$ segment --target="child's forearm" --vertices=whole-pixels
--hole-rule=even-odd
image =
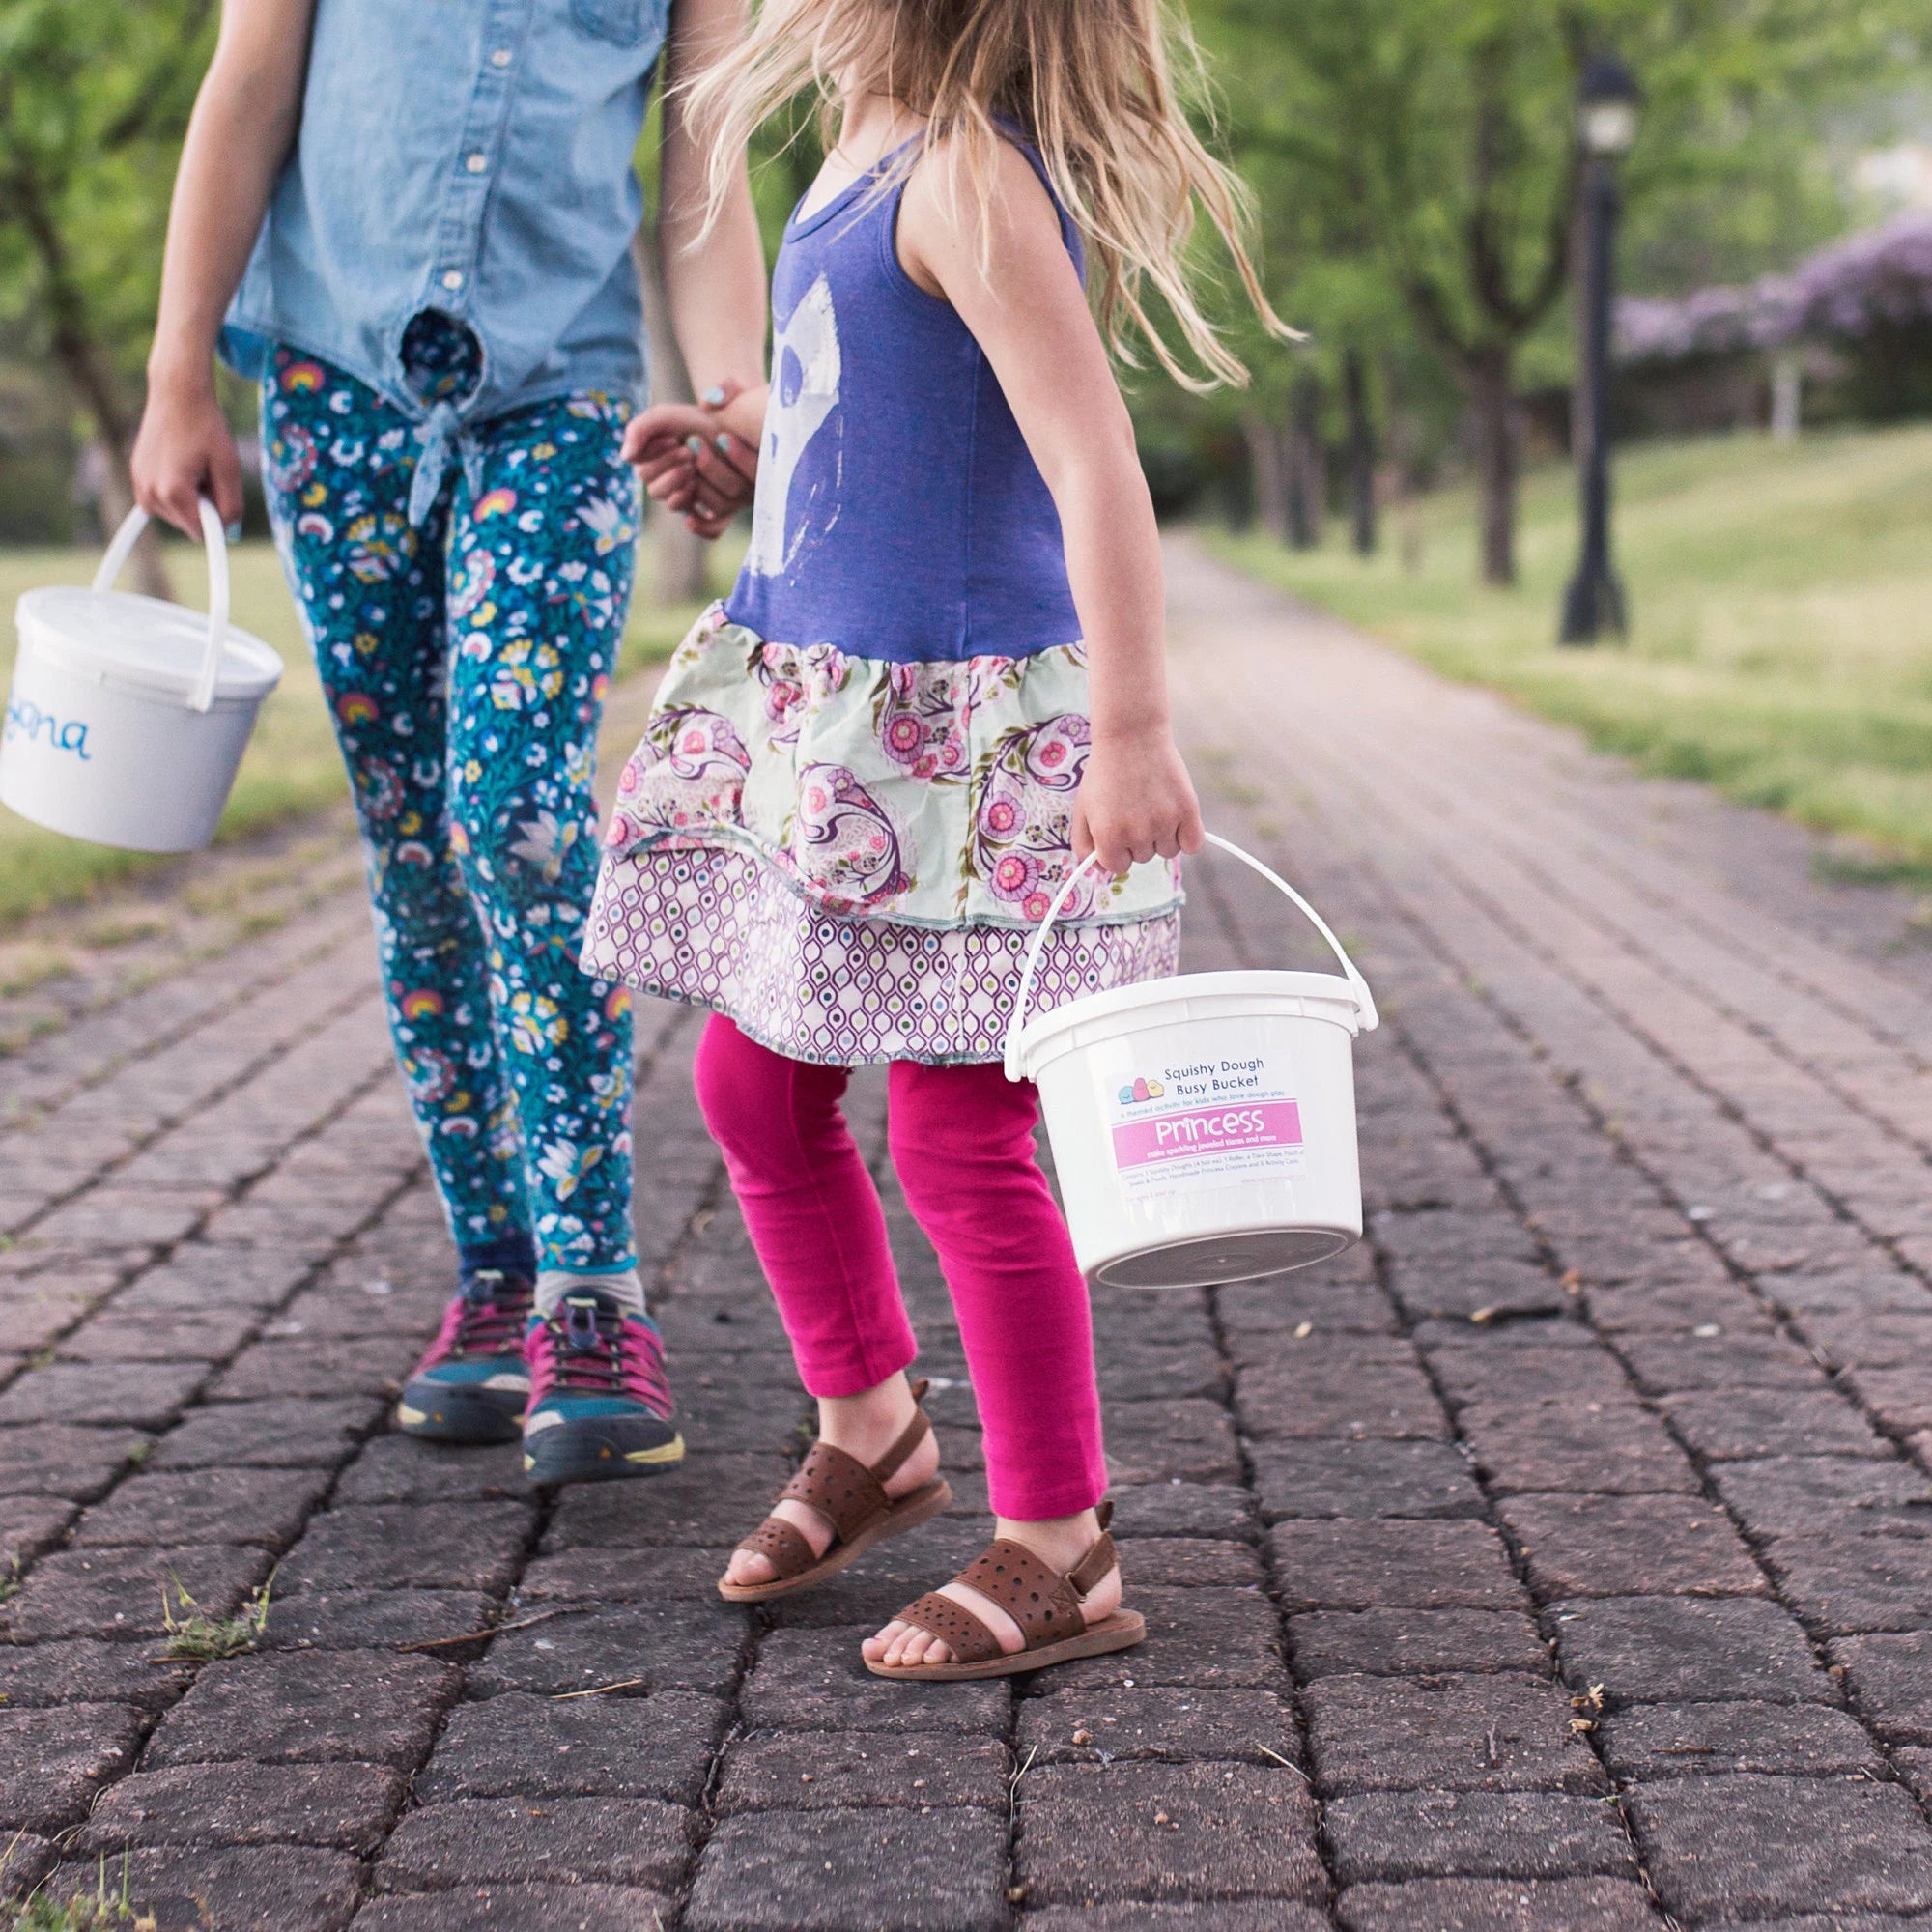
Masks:
[[[271,193],[298,127],[310,11],[306,0],[230,0],[214,59],[200,90],[185,141],[170,213],[156,330],[148,366],[153,388],[212,388],[213,349],[224,313],[248,259]]]
[[[1069,582],[1088,654],[1092,731],[1096,742],[1168,730],[1169,713],[1163,656],[1164,588],[1156,519],[1139,468],[1103,458],[1070,465],[1055,483]]]
[[[735,161],[730,191],[708,234],[704,232],[709,146],[685,111],[679,86],[732,45],[745,27],[744,0],[678,0],[673,16],[661,166],[659,223],[668,301],[673,329],[697,395],[726,383],[750,390],[762,382],[766,291],[762,246],[744,158]]]

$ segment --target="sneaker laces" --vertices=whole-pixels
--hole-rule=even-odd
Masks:
[[[460,1297],[461,1308],[452,1341],[453,1354],[497,1354],[518,1352],[527,1307],[528,1287],[519,1279],[499,1270],[479,1269],[465,1282]]]
[[[662,1345],[648,1321],[625,1322],[621,1313],[601,1295],[567,1295],[551,1321],[554,1386],[559,1390],[627,1396],[641,1400],[658,1412],[668,1416],[672,1404],[663,1366]]]

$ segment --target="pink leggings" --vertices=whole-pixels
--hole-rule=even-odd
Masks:
[[[941,1066],[895,1061],[889,1071],[889,1149],[910,1209],[937,1251],[953,1302],[983,1429],[990,1502],[997,1515],[1023,1521],[1065,1517],[1096,1504],[1106,1488],[1089,1302],[1065,1226],[1035,1155],[1036,1093],[1032,1086],[1009,1083],[998,1065]],[[879,1197],[840,1109],[849,1069],[792,1061],[756,1044],[727,1019],[711,1016],[696,1053],[696,1089],[774,1293],[807,1390],[816,1397],[846,1397],[873,1387],[908,1366],[918,1351],[893,1264]]]

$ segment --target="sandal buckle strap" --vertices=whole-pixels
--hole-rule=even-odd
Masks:
[[[1103,1531],[1073,1570],[1067,1574],[1066,1579],[1078,1597],[1085,1598],[1115,1568],[1119,1560],[1115,1544],[1110,1534]]]

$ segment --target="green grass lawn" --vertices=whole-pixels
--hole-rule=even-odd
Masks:
[[[231,553],[233,620],[273,645],[287,666],[284,680],[265,706],[222,820],[221,837],[230,838],[342,797],[346,786],[315,672],[271,545],[249,542]],[[140,855],[84,843],[38,829],[0,807],[0,929],[47,905],[79,899],[152,861]],[[0,563],[0,678],[10,678],[15,642],[12,614],[18,594],[34,585],[89,582],[98,556],[90,551],[3,550]],[[619,661],[619,676],[668,656],[698,607],[657,608],[649,599],[647,568],[634,603]],[[185,545],[170,545],[167,554],[176,592],[186,604],[205,604],[206,575],[201,553]],[[713,567],[713,582],[726,582],[743,542],[727,538]],[[648,565],[648,544],[639,560]]]
[[[1404,573],[1392,526],[1381,556],[1358,560],[1332,524],[1322,550],[1297,554],[1257,535],[1208,539],[1220,554],[1395,643],[1447,675],[1493,687],[1651,772],[1710,781],[1739,801],[1777,809],[1820,829],[1861,835],[1918,876],[1932,864],[1932,425],[1814,435],[1785,445],[1753,435],[1637,448],[1619,459],[1615,545],[1634,620],[1628,644],[1568,651],[1553,644],[1561,589],[1576,561],[1575,482],[1566,467],[1538,470],[1523,487],[1520,588],[1498,592],[1476,583],[1474,504],[1468,491],[1445,491],[1418,506],[1419,565]]]

